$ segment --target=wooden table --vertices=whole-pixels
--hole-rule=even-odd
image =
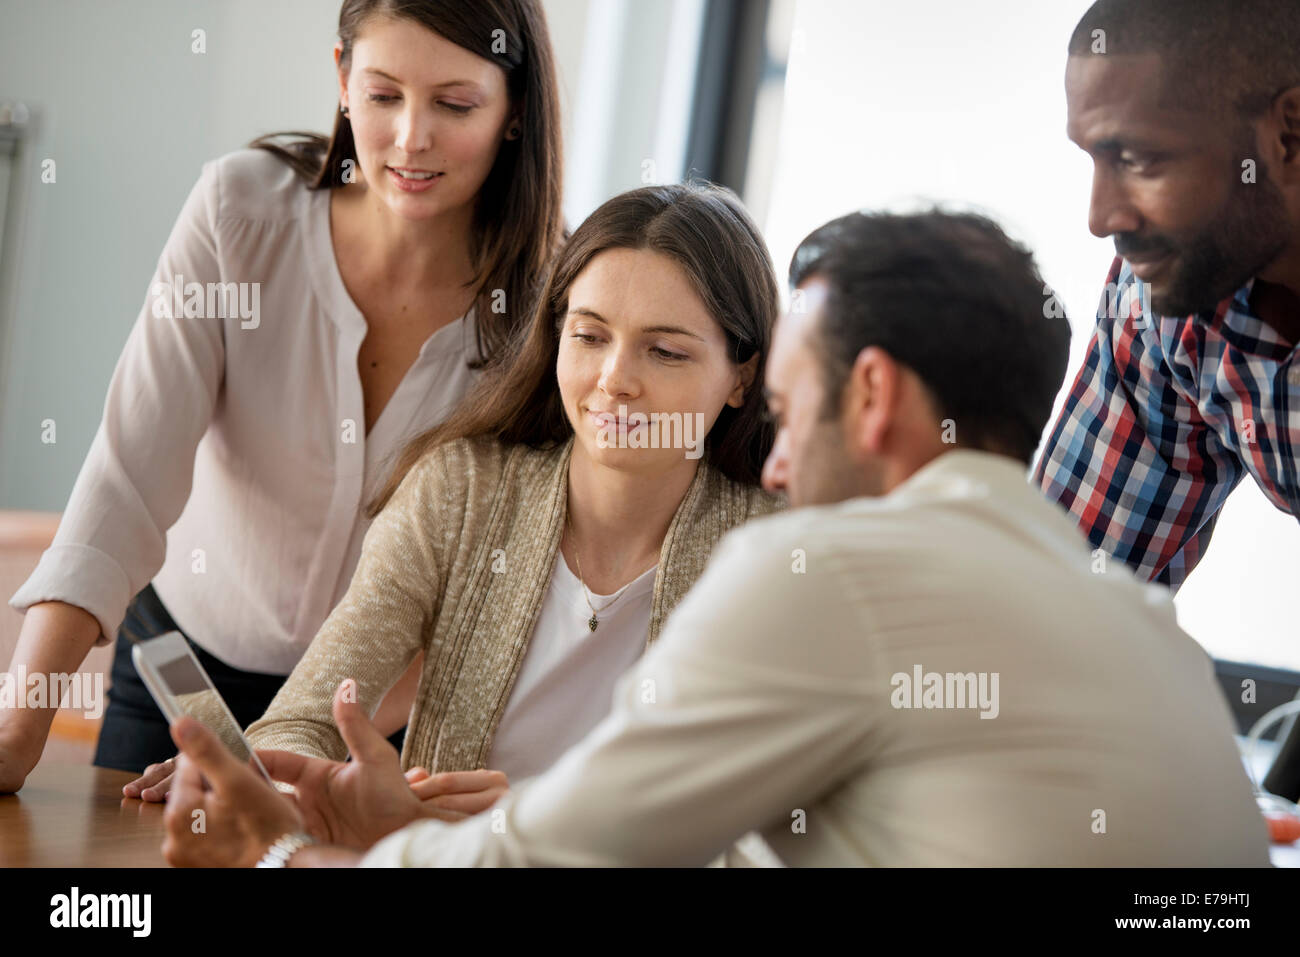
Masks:
[[[42,763],[35,769],[17,794],[0,795],[0,868],[37,867],[162,867],[163,813],[165,806],[122,797],[122,787],[138,775],[86,765]]]
[[[164,806],[122,797],[122,786],[138,775],[84,765],[45,763],[38,765],[18,794],[0,795],[0,868],[39,867],[166,867],[161,852]],[[1271,845],[1271,856],[1274,867],[1300,867],[1300,842],[1288,846]]]

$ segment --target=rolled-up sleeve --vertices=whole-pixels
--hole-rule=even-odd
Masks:
[[[772,518],[751,523],[724,539],[704,575],[674,612],[660,642],[618,680],[611,714],[546,772],[508,793],[491,808],[460,824],[422,820],[381,840],[362,858],[361,866],[689,866],[706,864],[744,835],[788,819],[792,809],[834,788],[865,754],[881,683],[870,681],[859,645],[836,638],[845,622],[827,621],[828,609],[845,607],[838,574],[792,574],[789,555],[799,542],[788,530],[774,536],[765,533]],[[814,641],[805,637],[812,621],[829,632]]]
[[[179,518],[191,491],[195,450],[208,427],[224,374],[224,332],[222,319],[172,317],[172,283],[215,282],[224,279],[216,232],[220,201],[217,163],[206,163],[171,232],[148,287],[145,300],[111,378],[101,422],[76,481],[55,536],[31,575],[8,601],[20,613],[39,601],[60,601],[83,608],[98,620],[101,632],[96,644],[105,644],[117,632],[131,598],[150,582],[164,561],[167,529]]]

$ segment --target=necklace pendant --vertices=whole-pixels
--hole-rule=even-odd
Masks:
[[[587,623],[590,631],[592,632],[596,631],[598,623],[597,617],[594,613]]]

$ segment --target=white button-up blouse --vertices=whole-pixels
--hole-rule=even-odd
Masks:
[[[466,364],[476,353],[473,311],[432,334],[367,436],[357,359],[368,325],[345,289],[332,248],[328,190],[312,190],[283,162],[263,150],[247,148],[206,163],[166,243],[142,308],[111,379],[102,419],[51,546],[9,603],[20,612],[39,601],[58,600],[81,607],[99,619],[101,645],[116,634],[131,598],[150,582],[182,631],[218,658],[239,669],[287,675],[352,580],[367,526],[363,506],[385,481],[404,442],[444,418],[477,376]]]

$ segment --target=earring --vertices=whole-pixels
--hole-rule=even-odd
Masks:
[[[339,108],[342,115],[346,118],[350,118],[349,108],[345,105],[341,103]]]
[[[512,139],[517,139],[521,134],[521,129],[517,126],[512,126],[508,132],[509,138]]]

